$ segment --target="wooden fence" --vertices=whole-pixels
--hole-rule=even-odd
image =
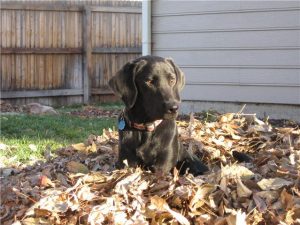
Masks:
[[[1,98],[21,104],[34,101],[50,105],[59,105],[77,103],[87,103],[97,96],[112,95],[107,85],[109,79],[126,62],[141,55],[141,2],[109,1],[93,1],[76,1],[30,2],[21,2],[1,1],[1,66],[0,70],[1,82]]]

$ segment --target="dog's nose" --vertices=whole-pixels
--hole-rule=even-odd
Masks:
[[[168,110],[170,114],[171,113],[176,113],[177,112],[179,107],[177,106],[179,105],[174,105],[170,106]]]

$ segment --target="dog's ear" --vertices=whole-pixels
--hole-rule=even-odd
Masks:
[[[181,69],[177,66],[171,58],[167,58],[167,62],[172,66],[174,70],[176,75],[177,81],[175,85],[175,89],[176,87],[178,91],[181,91],[183,88],[185,83],[185,79],[184,74]]]
[[[136,101],[138,92],[136,87],[135,80],[137,74],[147,62],[144,60],[134,60],[136,61],[129,62],[122,67],[109,81],[109,85],[116,95],[122,99],[125,104],[127,108],[132,108],[134,105]]]

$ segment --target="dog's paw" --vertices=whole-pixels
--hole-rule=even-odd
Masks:
[[[187,159],[183,161],[178,163],[177,165],[177,169],[179,170],[181,175],[182,175],[188,172],[189,173],[193,174],[195,176],[201,175],[209,170],[209,168],[203,163],[198,159],[194,157],[192,158],[194,159]]]
[[[196,161],[191,163],[189,167],[189,172],[195,176],[201,175],[209,170],[209,168],[199,160],[198,162],[198,160]]]
[[[238,162],[252,162],[253,160],[250,156],[244,153],[238,152],[239,151],[234,151],[233,150],[232,155],[237,161],[238,159]]]

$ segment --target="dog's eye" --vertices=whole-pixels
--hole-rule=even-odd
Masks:
[[[173,86],[175,85],[176,81],[176,79],[172,77],[170,80],[170,85]]]
[[[154,82],[154,79],[149,79],[145,82],[147,85],[148,86],[153,86]]]

